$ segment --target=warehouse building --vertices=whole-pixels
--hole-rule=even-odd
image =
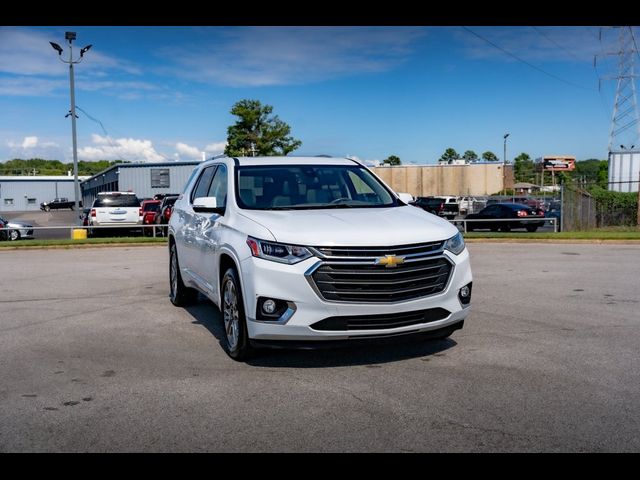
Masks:
[[[0,212],[19,211],[30,211],[39,210],[41,202],[50,202],[55,198],[66,197],[70,200],[74,199],[74,178],[71,176],[0,176]],[[78,177],[83,180],[88,177]]]
[[[186,162],[138,163],[117,164],[89,178],[81,183],[81,188],[84,205],[90,206],[99,192],[110,191],[130,191],[135,193],[139,199],[152,198],[155,194],[181,193],[192,172],[200,162],[199,161]]]

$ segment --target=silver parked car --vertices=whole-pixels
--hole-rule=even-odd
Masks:
[[[0,223],[4,225],[2,235],[0,238],[13,241],[23,239],[33,239],[34,230],[32,225],[24,221],[18,220],[10,220],[0,217]]]

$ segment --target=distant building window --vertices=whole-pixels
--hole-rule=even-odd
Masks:
[[[151,188],[170,188],[170,183],[169,170],[168,168],[164,169],[153,168],[150,170],[151,174]]]
[[[14,204],[14,199],[12,198],[5,198],[4,201],[4,205],[9,206],[15,205]]]
[[[37,199],[35,198],[28,198],[27,203],[30,205],[35,205],[37,201]]]

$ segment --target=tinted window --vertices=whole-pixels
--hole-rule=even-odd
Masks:
[[[100,195],[94,200],[93,208],[102,207],[140,207],[140,200],[134,195]]]
[[[214,174],[217,167],[215,164],[214,166],[208,167],[204,169],[198,180],[195,188],[192,192],[191,197],[191,203],[196,198],[202,197],[206,197]]]
[[[144,208],[144,211],[155,212],[159,211],[160,204],[159,203],[156,203],[152,204],[146,204]]]
[[[323,165],[272,165],[268,166],[247,166],[236,169],[236,191],[238,203],[241,208],[264,210],[265,209],[303,209],[326,208],[367,207],[388,207],[399,205],[387,190],[372,173],[363,167],[355,166]]]
[[[227,169],[225,165],[220,165],[216,172],[216,173],[206,196],[211,197],[215,197],[217,202],[217,207],[225,207],[227,198]]]

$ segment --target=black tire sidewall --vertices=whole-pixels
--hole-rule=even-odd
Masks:
[[[222,280],[220,289],[221,295],[220,301],[223,326],[224,329],[224,293],[227,282],[232,281],[235,287],[238,305],[237,305],[239,316],[239,333],[238,344],[234,350],[230,349],[225,330],[224,345],[226,351],[230,357],[236,360],[242,360],[248,356],[250,349],[248,338],[246,319],[243,296],[238,274],[235,268],[229,268],[225,273]]]

